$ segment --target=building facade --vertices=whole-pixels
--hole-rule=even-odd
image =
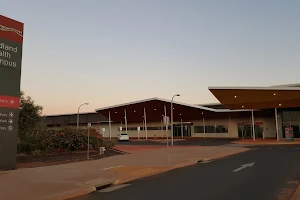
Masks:
[[[153,98],[96,109],[96,113],[82,113],[79,117],[79,126],[86,127],[89,122],[95,127],[100,128],[104,137],[115,138],[121,133],[126,132],[130,138],[162,138],[171,137],[171,123],[173,128],[173,136],[181,138],[191,137],[212,138],[275,138],[279,139],[285,137],[285,128],[289,127],[293,128],[295,138],[300,136],[300,89],[299,85],[291,85],[289,86],[281,86],[246,88],[242,87],[226,88],[214,87],[209,89],[221,103],[216,104],[198,105],[189,104],[158,98]],[[77,126],[77,114],[46,116],[46,123],[48,127],[73,126]],[[173,109],[173,123],[170,121],[171,115],[171,106]]]

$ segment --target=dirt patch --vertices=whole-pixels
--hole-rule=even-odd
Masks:
[[[63,164],[82,161],[86,161],[87,159],[87,152],[85,151],[81,151],[79,152],[61,152],[51,153],[40,155],[35,155],[21,154],[17,155],[17,168],[30,168],[47,166],[54,165]],[[123,153],[115,151],[112,149],[105,151],[105,154],[101,155],[100,156],[99,151],[91,151],[90,154],[90,159],[88,160],[95,160],[103,158],[121,154]]]

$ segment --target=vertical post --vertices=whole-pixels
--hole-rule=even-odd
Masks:
[[[275,108],[275,117],[276,127],[276,131],[277,141],[279,141],[279,134],[278,121],[278,117],[277,108]]]
[[[203,127],[204,139],[206,137],[205,132],[206,134],[205,125],[205,121],[203,116]]]
[[[146,133],[145,131],[146,135],[146,140],[147,138],[147,125],[146,114],[146,110],[144,106],[144,117],[145,125],[145,129]]]
[[[230,127],[231,119],[229,115],[228,128],[228,132],[231,137],[232,137],[232,135],[230,131]]]
[[[79,128],[79,111],[80,107],[78,108],[77,119],[77,131]]]
[[[165,118],[166,131],[167,143],[167,148],[168,146],[168,124],[167,119],[166,106],[164,106]]]
[[[90,129],[90,125],[88,125],[88,139],[87,152],[87,159],[91,158],[89,156],[89,149],[90,143],[89,143]]]
[[[181,136],[183,139],[183,122],[181,117]]]
[[[161,138],[163,138],[163,120],[161,118]]]
[[[145,122],[143,118],[143,124],[142,125],[143,129],[143,133],[145,133]],[[142,138],[143,138],[143,137],[142,136]]]
[[[111,141],[111,134],[112,136],[111,131],[111,115],[109,110],[109,138]]]
[[[125,117],[124,116],[125,120],[125,129],[127,135],[127,120],[126,109],[124,109],[124,113]]]
[[[255,135],[255,125],[254,118],[254,114],[253,110],[251,111],[252,115],[252,121],[253,135],[253,141],[255,141],[256,140]]]
[[[171,105],[171,146],[173,146],[173,100],[172,98]]]

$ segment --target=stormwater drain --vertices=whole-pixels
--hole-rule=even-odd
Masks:
[[[204,163],[202,164],[208,163],[214,161],[212,160],[198,160],[198,163]]]
[[[118,185],[112,185],[111,187],[107,187],[99,190],[96,192],[111,192],[122,188],[132,185],[130,184],[122,184]]]

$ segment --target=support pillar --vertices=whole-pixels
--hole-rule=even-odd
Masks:
[[[277,141],[279,141],[279,134],[278,121],[278,117],[277,108],[275,108],[275,115],[276,129],[276,133]]]
[[[125,121],[125,127],[126,135],[128,133],[127,128],[127,120],[126,109],[124,109],[124,113],[125,117],[124,115]]]
[[[206,137],[205,133],[206,135],[205,125],[205,121],[203,116],[203,128],[204,138]]]
[[[111,134],[112,136],[111,129],[111,115],[109,110],[109,138],[111,141]]]
[[[255,125],[254,118],[254,114],[253,110],[251,111],[252,115],[252,121],[253,135],[253,141],[255,141],[256,140],[255,135]]]
[[[146,110],[144,106],[144,115],[145,127],[146,141],[148,137],[147,136],[147,125],[146,114]]]

